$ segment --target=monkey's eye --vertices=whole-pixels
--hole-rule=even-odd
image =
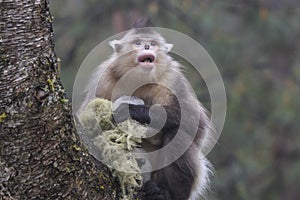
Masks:
[[[153,41],[149,44],[152,46],[156,46],[156,42]]]
[[[137,45],[141,45],[141,42],[139,41],[135,41],[136,46]]]

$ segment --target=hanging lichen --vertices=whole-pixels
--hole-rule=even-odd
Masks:
[[[98,149],[105,164],[109,164],[111,168],[117,170],[113,170],[113,174],[119,178],[121,185],[124,199],[130,199],[133,197],[132,188],[141,187],[143,182],[141,173],[137,162],[132,155],[132,150],[136,147],[140,147],[143,138],[145,138],[146,127],[133,120],[129,119],[117,125],[112,122],[112,102],[108,101],[108,100],[96,98],[87,105],[83,112],[79,116],[80,123],[82,124],[85,129],[85,134],[92,140],[92,144]]]

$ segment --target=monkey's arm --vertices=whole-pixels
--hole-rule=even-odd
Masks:
[[[203,132],[203,123],[199,123],[199,128],[195,139],[192,144],[185,153],[168,166],[164,168],[152,173],[152,178],[144,185],[143,189],[145,194],[144,199],[147,200],[187,200],[191,193],[195,182],[199,175],[198,168],[199,168],[198,157],[199,148],[197,144],[199,141]],[[179,106],[163,106],[167,115],[166,119],[160,116],[162,112],[156,112],[156,109],[150,109],[151,106],[145,105],[139,105],[125,104],[119,106],[116,110],[116,121],[119,122],[123,121],[130,117],[135,120],[141,123],[155,126],[155,124],[161,124],[162,118],[166,120],[161,131],[163,134],[163,146],[167,145],[177,133],[181,119]],[[186,145],[192,142],[190,136],[189,138],[187,133],[186,137],[181,137],[180,143],[172,146],[168,156],[172,156],[172,153],[178,151]],[[155,162],[164,162],[164,158],[165,154],[160,154]],[[194,112],[187,112],[192,115]]]
[[[154,126],[158,125],[156,124],[161,124],[162,120],[166,120],[162,129],[162,131],[167,130],[173,129],[177,129],[179,127],[180,123],[180,109],[169,106],[162,106],[165,110],[167,116],[165,118],[163,117],[161,112],[155,112],[154,108],[151,113],[150,111],[150,107],[152,106],[144,105],[139,105],[129,104],[123,103],[118,107],[114,113],[114,120],[118,123],[124,121],[129,118],[131,118],[143,124],[150,124],[150,121],[153,128],[159,128]],[[129,109],[129,114],[128,112]]]

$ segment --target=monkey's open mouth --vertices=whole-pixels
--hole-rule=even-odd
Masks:
[[[146,55],[142,55],[138,57],[138,61],[140,62],[147,63],[145,62],[150,63],[154,62],[155,58],[155,56],[151,54],[144,54]]]

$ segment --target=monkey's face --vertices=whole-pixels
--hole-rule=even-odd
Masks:
[[[141,71],[143,71],[147,72],[152,71],[155,65],[156,62],[156,64],[158,63],[157,58],[157,54],[159,49],[159,45],[157,42],[157,41],[146,38],[140,38],[142,39],[137,39],[132,46],[132,48],[136,53],[135,64],[136,62],[137,67],[141,68]]]
[[[115,60],[112,67],[116,77],[120,78],[122,76],[127,72],[135,73],[138,77],[145,78],[155,81],[167,70],[169,70],[172,60],[172,59],[168,54],[173,45],[167,44],[164,40],[159,34],[154,32],[150,34],[148,33],[129,33],[120,40],[115,40],[110,42],[110,45],[114,48],[115,54],[114,53]]]

